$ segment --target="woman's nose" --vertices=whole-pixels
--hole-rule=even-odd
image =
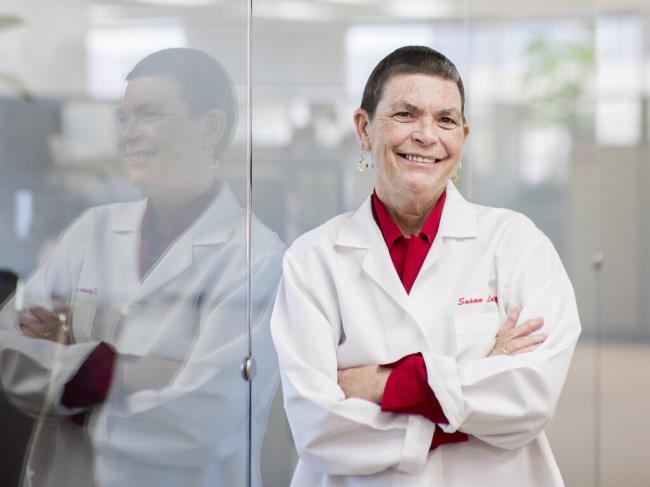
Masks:
[[[412,135],[413,140],[425,145],[436,143],[438,140],[438,134],[436,124],[430,121],[422,120],[418,125],[413,132]]]
[[[129,141],[137,139],[142,136],[141,123],[137,117],[129,116],[125,116],[119,123],[118,135],[121,140],[125,141]]]

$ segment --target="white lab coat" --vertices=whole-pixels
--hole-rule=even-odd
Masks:
[[[240,366],[247,353],[246,320],[246,252],[244,211],[225,184],[212,204],[173,244],[141,283],[138,274],[139,229],[146,201],[95,207],[80,217],[63,235],[46,264],[25,284],[25,304],[39,302],[51,308],[49,297],[53,290],[69,298],[73,312],[73,330],[77,343],[66,348],[49,341],[26,338],[17,331],[17,320],[10,301],[0,316],[0,374],[5,392],[16,406],[38,419],[23,484],[30,486],[186,486],[245,485],[247,457],[248,385],[241,377]],[[65,418],[74,412],[59,404],[64,384],[74,375],[92,349],[102,340],[113,345],[120,354],[167,359],[183,364],[167,386],[123,395],[115,390],[104,404],[93,408],[86,431]],[[258,374],[253,386],[253,476],[259,482],[259,450],[270,404],[279,379],[267,323],[280,275],[283,246],[275,234],[254,219],[251,244],[253,255],[252,327]]]
[[[299,238],[285,254],[282,280],[270,326],[279,358],[287,414],[300,458],[292,483],[292,487],[337,486],[551,487],[564,485],[543,430],[554,414],[580,330],[573,289],[552,244],[526,217],[515,212],[468,204],[450,182],[438,234],[409,295],[405,292],[380,231],[372,216],[370,198],[355,212],[341,215]],[[337,370],[364,365],[389,363],[416,351],[424,354],[429,382],[450,424],[438,426],[422,416],[382,412],[377,404],[354,398],[346,399],[337,382]],[[493,346],[496,332],[509,312],[518,305],[524,306],[519,322],[543,315],[548,339],[538,350],[515,356],[486,357]],[[430,441],[437,426],[450,433],[459,430],[470,435],[469,442],[445,445],[429,452]]]

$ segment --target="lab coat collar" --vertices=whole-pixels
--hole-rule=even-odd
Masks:
[[[451,180],[447,185],[447,194],[444,208],[442,214],[438,235],[443,237],[460,238],[469,238],[477,236],[477,226],[476,217],[471,205],[461,195]],[[380,231],[372,216],[371,199],[369,196],[361,206],[351,217],[340,230],[335,242],[337,246],[357,248],[369,248],[377,232],[381,235]]]
[[[140,227],[141,222],[147,203],[147,199],[145,198],[136,202],[119,204],[114,206],[112,218],[109,220],[111,225],[111,230],[115,232],[123,233],[138,232]]]
[[[215,199],[194,223],[183,233],[178,238],[162,256],[160,260],[140,282],[134,269],[132,274],[136,281],[134,294],[136,302],[155,291],[192,266],[198,255],[216,255],[211,247],[226,243],[231,240],[244,223],[243,210],[228,185],[224,183]],[[134,204],[122,205],[118,210],[119,215],[112,229],[125,238],[124,246],[133,250],[133,266],[137,260],[137,250],[141,220],[146,207],[146,199]]]
[[[439,230],[439,235],[444,237],[459,238],[471,238],[477,236],[477,223],[476,216],[471,204],[466,201],[460,193],[454,184],[450,181],[447,185],[447,196],[441,219]]]
[[[335,241],[335,246],[362,249],[367,249],[361,264],[362,270],[379,286],[404,310],[419,324],[420,318],[416,303],[408,295],[394,267],[386,244],[379,228],[372,215],[371,198],[369,197],[344,225],[339,232]],[[412,289],[411,293],[417,290],[420,276],[425,274],[442,255],[445,238],[464,238],[476,236],[476,217],[470,204],[464,200],[451,181],[447,186],[447,194],[439,228],[438,235],[429,251]]]
[[[193,245],[197,246],[214,245],[223,243],[231,239],[233,234],[237,231],[238,227],[244,225],[244,218],[243,210],[233,192],[227,184],[223,183],[218,195],[205,212],[199,218],[192,228],[193,238]]]
[[[222,243],[228,240],[235,229],[237,223],[242,223],[243,211],[237,199],[228,185],[224,182],[216,197],[213,201],[184,235],[190,235],[192,245],[200,246],[205,245],[214,245]],[[119,205],[116,209],[115,218],[111,219],[113,231],[121,233],[134,233],[139,232],[142,219],[148,200],[145,198],[137,202],[130,204]]]

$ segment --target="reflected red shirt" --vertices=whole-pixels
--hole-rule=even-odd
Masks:
[[[185,231],[203,212],[215,198],[219,190],[219,186],[215,185],[209,190],[185,205],[165,215],[164,219],[155,214],[150,206],[146,207],[142,218],[139,254],[139,275],[142,280],[160,257],[179,235]],[[73,377],[65,384],[61,402],[65,406],[69,408],[89,408],[103,402],[106,398],[111,386],[117,353],[112,347],[102,342],[90,354]],[[78,424],[83,424],[85,417],[85,412],[71,417],[72,421]]]

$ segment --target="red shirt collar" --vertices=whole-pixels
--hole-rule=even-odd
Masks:
[[[180,207],[169,212],[162,218],[147,204],[142,218],[141,231],[144,234],[153,234],[163,238],[172,239],[179,235],[192,223],[197,219],[200,215],[210,204],[214,200],[220,189],[220,185],[216,184],[207,191]]]
[[[389,250],[398,239],[403,237],[402,232],[390,216],[385,206],[373,190],[371,198],[371,204],[374,218],[381,231]],[[437,234],[446,197],[446,189],[445,189],[425,220],[419,236],[423,237],[431,245]]]

